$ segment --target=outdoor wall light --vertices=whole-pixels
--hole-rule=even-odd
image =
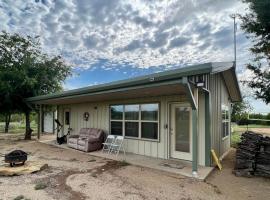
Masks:
[[[197,87],[201,88],[205,86],[205,81],[204,81],[202,76],[199,76],[197,80],[195,82],[196,87]]]
[[[150,77],[152,78],[149,78],[150,83],[151,82],[155,81],[155,77]]]
[[[194,83],[196,84],[196,87],[200,87],[201,88],[205,86],[205,84],[203,80],[202,82],[198,82]]]

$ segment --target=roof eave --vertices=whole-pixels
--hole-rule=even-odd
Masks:
[[[236,100],[231,102],[239,102],[243,101],[243,99],[241,91],[239,86],[239,82],[238,78],[236,74],[236,69],[234,66],[233,70],[234,72],[234,76],[233,76],[235,80],[236,84],[236,88],[238,92],[239,98]]]
[[[140,77],[129,79],[113,82],[96,86],[85,87],[83,88],[68,91],[59,93],[52,94],[33,97],[27,98],[26,100],[31,103],[33,103],[39,101],[52,99],[57,98],[61,98],[69,96],[75,96],[88,93],[95,92],[100,92],[113,89],[116,89],[141,85],[150,84],[154,82],[159,83],[157,82],[169,81],[181,78],[181,77],[200,74],[211,73],[212,69],[211,63],[205,63],[205,64],[190,66],[192,67],[186,67],[174,70],[167,71],[148,75]]]

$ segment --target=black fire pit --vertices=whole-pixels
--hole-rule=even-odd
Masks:
[[[27,159],[27,153],[21,150],[15,150],[5,155],[5,162],[10,164],[11,167],[15,166],[16,164],[20,164],[24,165],[24,164]]]

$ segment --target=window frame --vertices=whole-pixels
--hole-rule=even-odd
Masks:
[[[70,120],[70,110],[65,110],[64,113],[64,125],[70,126],[71,121]],[[67,114],[65,113],[68,113],[68,123],[66,123],[67,121]]]
[[[221,107],[221,127],[222,125],[221,129],[222,139],[223,140],[227,139],[230,135],[231,129],[230,131],[231,126],[230,123],[231,125],[230,120],[230,110],[228,105],[224,104],[222,104]],[[223,128],[224,124],[223,126],[224,123],[228,123],[227,129],[225,131],[225,136],[223,133]],[[223,114],[225,110],[225,118],[224,120],[223,118]],[[226,116],[228,116],[228,118],[226,118]],[[226,113],[227,111],[227,114]]]
[[[129,139],[145,141],[150,141],[159,142],[160,138],[160,102],[138,102],[140,103],[136,103],[110,104],[109,107],[109,132],[111,135],[111,122],[114,121],[122,122],[122,136],[124,136],[124,138]],[[141,117],[141,105],[145,105],[143,104],[157,104],[158,106],[158,116],[156,121],[152,120],[142,120]],[[157,139],[143,138],[142,135],[142,122],[157,123],[157,131],[158,131],[157,135]],[[129,106],[127,105],[139,105],[139,116],[138,120],[126,120],[125,117],[125,106]],[[126,136],[125,133],[125,122],[137,122],[138,124],[138,137]],[[111,119],[111,107],[114,106],[119,106],[119,105],[123,106],[123,115],[121,120],[119,120]]]

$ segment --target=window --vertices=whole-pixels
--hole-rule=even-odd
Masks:
[[[111,121],[111,129],[110,131],[112,135],[123,135],[122,129],[123,125],[123,109],[124,111],[123,105],[114,105],[116,106],[112,106],[110,107]]]
[[[158,123],[144,122],[142,122],[141,129],[142,136],[140,137],[144,138],[153,139],[157,139],[158,137]]]
[[[229,111],[229,107],[225,105],[222,105],[222,136],[223,138],[228,136],[230,132],[230,124]]]
[[[71,112],[67,111],[65,113],[65,125],[70,125],[70,113]]]
[[[155,103],[149,104],[143,104],[121,105],[112,105],[110,108],[110,124],[110,129],[112,135],[122,135],[128,137],[139,139],[145,139],[156,140],[158,139],[159,123],[159,104]]]
[[[123,126],[122,122],[114,121],[112,121],[111,124],[111,134],[114,135],[122,135],[123,134],[122,131],[122,126]]]
[[[142,104],[141,107],[141,136],[142,138],[153,139],[158,139],[158,113],[159,107],[158,109],[158,104]]]
[[[139,128],[139,123],[137,122],[125,122],[125,136],[135,137],[139,137],[139,130],[138,132]]]
[[[126,105],[124,106],[125,118],[125,136],[134,137],[139,137],[139,105]]]
[[[123,118],[123,106],[119,105],[115,106],[111,106],[111,119],[114,120],[122,120]]]

